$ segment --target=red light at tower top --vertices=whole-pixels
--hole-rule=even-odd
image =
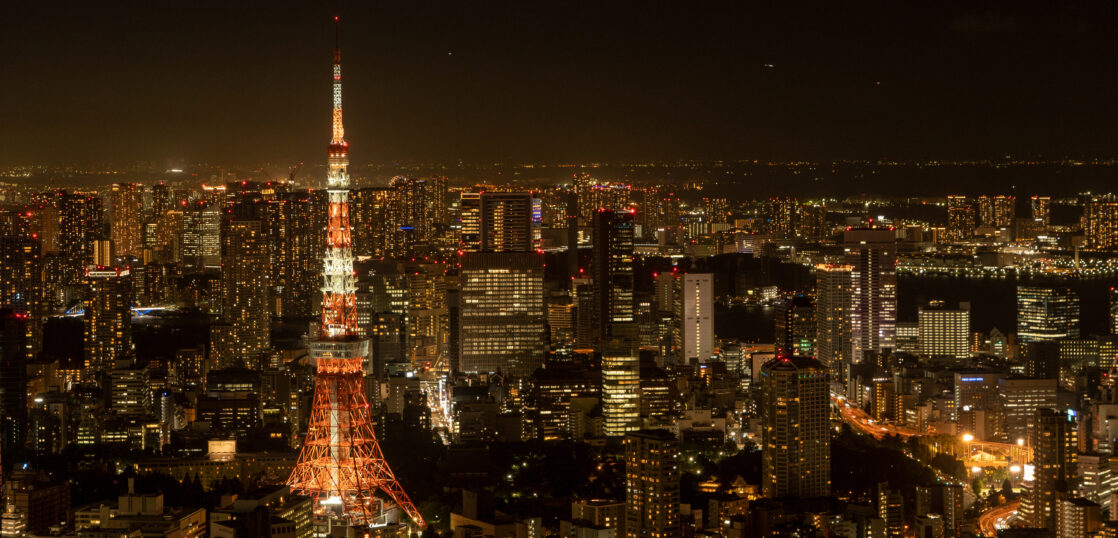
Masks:
[[[313,400],[306,436],[298,461],[287,482],[293,491],[312,497],[316,517],[339,520],[356,527],[396,523],[393,505],[423,529],[426,524],[394,475],[384,457],[372,426],[364,380],[364,364],[369,352],[368,340],[360,337],[356,313],[356,273],[354,269],[349,211],[348,145],[345,140],[342,120],[340,50],[336,45],[334,49],[332,135],[327,154],[328,226],[322,276],[323,290],[320,336],[309,348],[317,370]],[[377,497],[378,492],[388,499]]]

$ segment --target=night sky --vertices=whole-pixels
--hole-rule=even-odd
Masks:
[[[341,15],[347,134],[354,163],[408,161],[576,161],[699,158],[828,159],[1118,156],[1118,10],[1114,3],[776,2],[707,3],[703,2],[461,2],[394,1],[337,3],[209,2],[72,2],[2,1],[0,11],[0,164],[157,161],[249,163],[321,161],[329,138],[329,77],[333,14]]]

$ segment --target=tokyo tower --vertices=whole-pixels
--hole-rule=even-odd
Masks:
[[[404,512],[422,529],[426,524],[391,471],[378,444],[371,421],[364,380],[364,365],[369,349],[368,340],[359,336],[356,313],[354,265],[349,214],[348,144],[345,140],[342,120],[340,52],[336,29],[332,79],[333,93],[332,139],[328,149],[328,222],[326,251],[323,264],[323,295],[320,337],[311,344],[310,352],[317,369],[313,402],[305,441],[297,463],[287,483],[293,491],[312,497],[316,516],[343,521],[352,527],[395,524],[396,508]]]

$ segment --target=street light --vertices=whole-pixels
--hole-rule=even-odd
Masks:
[[[1017,445],[1019,446],[1023,446],[1025,441],[1024,438],[1018,438],[1016,441]]]
[[[974,438],[972,434],[968,433],[967,433],[962,436],[962,440],[967,443],[968,443],[972,442]]]

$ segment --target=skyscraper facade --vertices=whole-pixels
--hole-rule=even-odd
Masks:
[[[128,269],[106,268],[91,266],[86,271],[88,286],[84,303],[84,317],[85,367],[91,373],[103,372],[112,368],[117,360],[125,358],[131,351],[131,319],[132,279]]]
[[[676,315],[680,325],[680,346],[684,363],[689,364],[706,361],[714,355],[714,319],[713,296],[713,275],[708,273],[686,273],[675,280],[678,288],[673,295],[678,307]]]
[[[966,358],[970,356],[970,303],[961,303],[957,309],[948,308],[942,301],[933,301],[918,309],[919,345],[921,354],[928,357]]]
[[[1079,298],[1075,291],[1067,287],[1017,286],[1017,337],[1019,341],[1026,344],[1030,342],[1046,341],[1079,336],[1080,307]]]
[[[766,363],[761,372],[762,394],[761,406],[763,439],[762,454],[762,492],[767,497],[821,497],[830,495],[830,442],[828,373],[826,367],[815,359],[807,357],[781,357]]]
[[[270,298],[269,259],[267,245],[260,220],[253,219],[233,218],[226,223],[223,236],[222,275],[222,318],[232,326],[231,342],[234,356],[218,357],[219,367],[224,368],[240,365],[256,366],[259,356],[270,347],[270,327],[271,319]]]
[[[606,342],[602,357],[602,399],[603,429],[606,436],[618,437],[639,429],[641,424],[640,379],[640,364],[637,346],[631,339],[614,338]]]
[[[84,270],[92,261],[93,243],[103,237],[103,226],[102,203],[100,198],[92,195],[80,193],[69,193],[59,190],[59,247],[62,255],[63,272],[62,283],[74,285],[82,283],[85,277]]]
[[[1076,469],[1078,442],[1076,423],[1072,414],[1046,408],[1037,410],[1035,425],[1031,432],[1029,444],[1033,451],[1033,482],[1029,492],[1027,520],[1031,527],[1055,529],[1057,516],[1061,494],[1072,491],[1070,482],[1076,475]]]
[[[115,183],[109,192],[110,236],[113,242],[116,254],[120,257],[141,257],[143,245],[143,190],[141,185],[130,183]]]
[[[816,357],[834,373],[842,372],[843,365],[852,359],[852,342],[850,318],[853,302],[853,267],[848,265],[832,264],[821,264],[816,266],[816,292],[817,296],[815,317],[816,321]]]
[[[815,302],[807,295],[796,295],[780,300],[775,307],[775,351],[778,356],[792,356],[811,357],[815,355],[814,349],[817,327]]]
[[[542,364],[547,348],[546,314],[543,291],[543,258],[541,254],[527,252],[507,253],[468,253],[462,257],[460,302],[460,345],[459,360],[461,371],[475,373],[498,372],[528,375]]]
[[[626,538],[676,538],[682,536],[679,514],[680,492],[679,443],[675,435],[665,430],[644,430],[627,434],[625,438],[626,518]]]
[[[947,196],[947,212],[948,222],[946,230],[947,240],[955,242],[969,239],[973,236],[976,223],[974,206],[968,202],[966,196],[956,195]]]
[[[593,227],[593,283],[597,308],[596,321],[599,333],[599,345],[612,336],[622,337],[629,336],[616,331],[633,328],[634,314],[634,213],[629,210],[597,209],[594,214]]]
[[[866,229],[849,229],[844,234],[845,263],[851,267],[852,297],[851,321],[852,349],[852,362],[860,363],[868,353],[882,353],[895,347],[895,338],[897,306],[895,231],[888,228],[870,228]]]

